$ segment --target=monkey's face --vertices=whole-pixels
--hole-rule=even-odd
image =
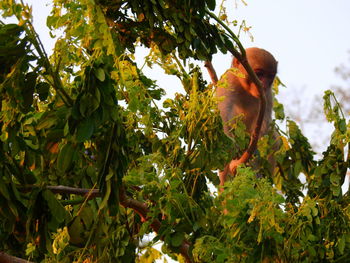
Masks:
[[[266,90],[271,87],[271,86],[276,75],[277,69],[277,62],[271,53],[263,49],[255,48],[250,48],[246,50],[247,59],[249,63]]]
[[[258,90],[254,82],[252,81],[247,72],[242,65],[240,65],[236,68],[240,71],[241,75],[237,77],[242,88],[247,91],[250,95],[255,97],[259,97],[259,95]],[[269,91],[274,80],[276,73],[262,69],[263,68],[257,67],[258,68],[253,67],[253,69],[255,73],[261,82],[266,93],[267,92]]]
[[[267,51],[262,49],[256,48],[250,48],[246,50],[247,60],[261,82],[266,92],[269,91],[270,88],[276,75],[277,69],[277,62],[271,54]],[[236,58],[233,62],[233,64],[246,78],[239,78],[240,83],[245,90],[255,97],[258,97],[258,89],[249,77],[247,72],[241,64],[240,64]]]
[[[265,90],[266,90],[271,87],[272,84],[274,80],[276,73],[276,72],[271,71],[267,71],[263,69],[254,69],[254,71],[257,76],[262,83]]]

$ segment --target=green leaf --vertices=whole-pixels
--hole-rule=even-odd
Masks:
[[[48,114],[44,116],[43,116],[40,120],[36,127],[36,129],[40,130],[43,129],[48,129],[56,124],[57,124],[57,119],[53,116],[49,114]]]
[[[98,68],[94,70],[94,75],[95,73],[96,78],[102,82],[105,80],[105,73],[103,68]]]
[[[214,11],[216,6],[216,1],[214,0],[206,0],[206,3],[208,7],[211,11]]]
[[[5,184],[5,183],[2,178],[3,178],[2,172],[0,170],[0,191],[1,195],[7,199],[9,202],[10,198],[10,195],[8,190],[7,187],[8,184]]]
[[[102,200],[100,204],[99,209],[101,210],[107,205],[109,197],[110,197],[111,191],[111,182],[110,178],[114,175],[113,174],[112,172],[108,174],[105,179],[105,192]]]
[[[67,213],[65,209],[61,204],[56,198],[54,194],[49,190],[44,190],[42,194],[44,199],[46,200],[52,216],[54,216],[58,223],[61,223],[66,219]]]
[[[344,252],[345,247],[346,243],[346,235],[341,235],[343,236],[339,239],[338,240],[338,249],[340,254],[343,254]]]
[[[330,186],[333,195],[335,196],[339,196],[341,191],[341,188],[339,186],[335,186],[331,185],[331,188]]]
[[[331,181],[332,185],[337,186],[339,185],[340,179],[338,175],[333,173],[330,175],[330,183]]]
[[[48,28],[52,29],[56,28],[57,21],[59,20],[59,17],[52,15],[53,16],[48,16],[46,20],[46,24]]]
[[[15,217],[18,218],[19,216],[18,210],[16,206],[11,202],[7,202],[7,205],[10,210]]]
[[[339,123],[339,129],[341,133],[345,133],[347,129],[346,124],[346,123],[345,119],[341,119]]]
[[[318,209],[315,207],[310,207],[312,215],[312,216],[316,217],[318,214]]]
[[[94,91],[94,94],[88,93],[83,94],[80,99],[79,102],[79,110],[82,116],[86,117],[91,115],[100,105],[100,101],[101,95],[99,89],[96,87]]]
[[[16,24],[8,24],[4,25],[1,25],[0,28],[0,41],[4,40],[2,38],[10,35],[14,35],[19,36],[22,31],[23,31],[23,27]]]
[[[280,103],[276,100],[278,99],[274,99],[273,108],[273,109],[275,113],[275,118],[279,120],[283,120],[285,117],[284,110],[284,106]]]
[[[294,167],[294,174],[296,177],[299,176],[299,175],[302,170],[302,164],[301,160],[297,160]]]
[[[49,90],[50,86],[48,83],[45,82],[41,82],[36,85],[36,90],[39,95],[39,99],[42,101],[45,101],[47,98],[49,94]]]
[[[94,126],[93,122],[89,119],[86,119],[84,120],[78,124],[76,134],[76,140],[79,142],[83,142],[89,139],[92,135],[94,131]]]
[[[25,79],[24,86],[22,89],[22,90],[21,94],[23,98],[22,104],[21,102],[22,109],[25,113],[29,111],[31,106],[33,102],[33,94],[35,89],[36,83],[37,75],[35,72],[31,72],[27,74],[26,73]]]
[[[69,227],[70,242],[75,245],[77,245],[82,244],[84,240],[82,237],[84,233],[84,227],[81,219],[79,215],[78,217],[74,218],[72,222]]]
[[[61,172],[65,172],[70,168],[72,163],[73,163],[73,157],[75,153],[76,150],[74,148],[70,143],[66,143],[61,149],[58,155],[57,162],[57,167]]]
[[[171,245],[175,247],[179,247],[182,243],[182,242],[184,239],[184,233],[182,232],[176,232],[175,234],[171,235]]]

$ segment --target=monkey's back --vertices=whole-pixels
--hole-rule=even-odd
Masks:
[[[218,106],[222,119],[224,123],[224,132],[230,136],[230,132],[233,124],[233,120],[236,116],[243,115],[243,121],[246,127],[247,131],[251,134],[254,128],[255,124],[259,111],[259,106],[260,104],[259,99],[253,96],[248,92],[242,88],[238,78],[235,74],[228,70],[221,78],[217,86],[216,95],[218,98]],[[272,105],[267,105],[266,109],[265,116],[261,132],[261,134],[265,134],[271,121],[271,111]],[[267,96],[271,96],[271,91],[270,94],[266,94]]]

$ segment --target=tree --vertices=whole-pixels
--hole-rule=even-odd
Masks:
[[[254,149],[260,126],[256,126],[256,133],[249,141],[240,125],[235,129],[236,139],[232,140],[223,134],[221,121],[217,112],[213,86],[204,81],[199,67],[189,61],[207,61],[218,51],[232,53],[244,64],[257,86],[262,87],[245,59],[244,49],[236,36],[224,22],[225,14],[214,15],[215,1],[138,0],[116,1],[56,0],[46,23],[51,30],[60,29],[65,33],[57,40],[52,56],[48,57],[42,44],[32,25],[30,8],[20,3],[5,0],[0,3],[3,17],[16,16],[18,24],[0,24],[0,90],[1,94],[0,187],[1,221],[0,236],[0,260],[9,262],[10,255],[34,261],[85,262],[152,262],[161,255],[152,245],[159,240],[164,241],[163,252],[180,261],[193,262],[304,262],[345,262],[350,255],[349,195],[340,191],[349,163],[345,148],[349,142],[349,126],[331,92],[325,94],[326,117],[334,124],[334,133],[322,160],[316,161],[307,140],[293,121],[287,120],[287,132],[281,136],[282,144],[276,153],[269,151],[273,139],[266,136],[259,141],[254,158],[262,159],[259,173],[266,175],[261,180],[250,167],[239,166],[235,178],[227,184],[220,195],[210,192],[208,182],[218,185],[217,171],[234,156],[239,157],[247,147]],[[138,44],[149,48],[150,53],[145,62],[150,66],[158,64],[169,74],[179,77],[184,91],[173,98],[165,98],[165,91],[145,75],[135,62],[134,53]],[[273,153],[279,166],[274,175],[270,175],[266,158]],[[275,101],[276,118],[284,118],[283,107]],[[145,244],[142,238],[152,232],[157,233],[152,242]],[[302,184],[298,177],[303,172],[308,183]],[[264,95],[262,91],[260,107],[264,108]]]

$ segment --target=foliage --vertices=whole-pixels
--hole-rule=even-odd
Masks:
[[[16,16],[19,24],[0,24],[0,94],[1,104],[0,123],[1,132],[0,143],[0,251],[37,262],[152,262],[161,256],[152,246],[159,240],[164,240],[163,252],[180,261],[185,260],[178,256],[184,244],[189,244],[189,251],[194,262],[346,262],[350,255],[349,195],[341,190],[349,163],[345,156],[350,134],[350,127],[332,93],[328,92],[324,96],[326,117],[334,124],[334,134],[322,159],[317,161],[307,140],[293,121],[288,120],[286,132],[282,133],[280,146],[274,153],[269,150],[275,142],[268,136],[261,140],[256,155],[262,166],[259,172],[266,175],[261,180],[251,168],[241,167],[233,180],[225,185],[223,192],[219,196],[208,188],[209,183],[218,186],[216,171],[245,148],[245,134],[236,129],[237,140],[231,140],[223,134],[221,121],[217,111],[213,87],[204,81],[200,69],[192,61],[208,59],[219,50],[223,53],[234,47],[231,35],[210,19],[209,10],[215,10],[215,0],[198,1],[177,0],[145,1],[135,0],[121,1],[55,0],[51,14],[47,19],[47,26],[53,31],[59,28],[64,33],[57,41],[52,55],[48,57],[31,23],[30,7],[8,0],[0,2],[3,17]],[[141,45],[147,47],[150,53],[145,60],[149,66],[160,65],[164,72],[180,79],[184,91],[173,98],[165,98],[165,90],[145,75],[134,59],[135,50]],[[56,193],[49,188],[57,185],[100,190],[100,197],[80,196],[69,191]],[[125,202],[123,192],[132,200],[147,206],[149,212],[146,217]],[[278,165],[272,177],[267,160],[270,155],[275,155]],[[151,242],[145,243],[145,237],[154,230],[153,222],[160,222],[158,232]],[[284,119],[283,107],[276,100],[275,107],[278,118]],[[300,181],[300,173],[306,177],[306,184]]]

